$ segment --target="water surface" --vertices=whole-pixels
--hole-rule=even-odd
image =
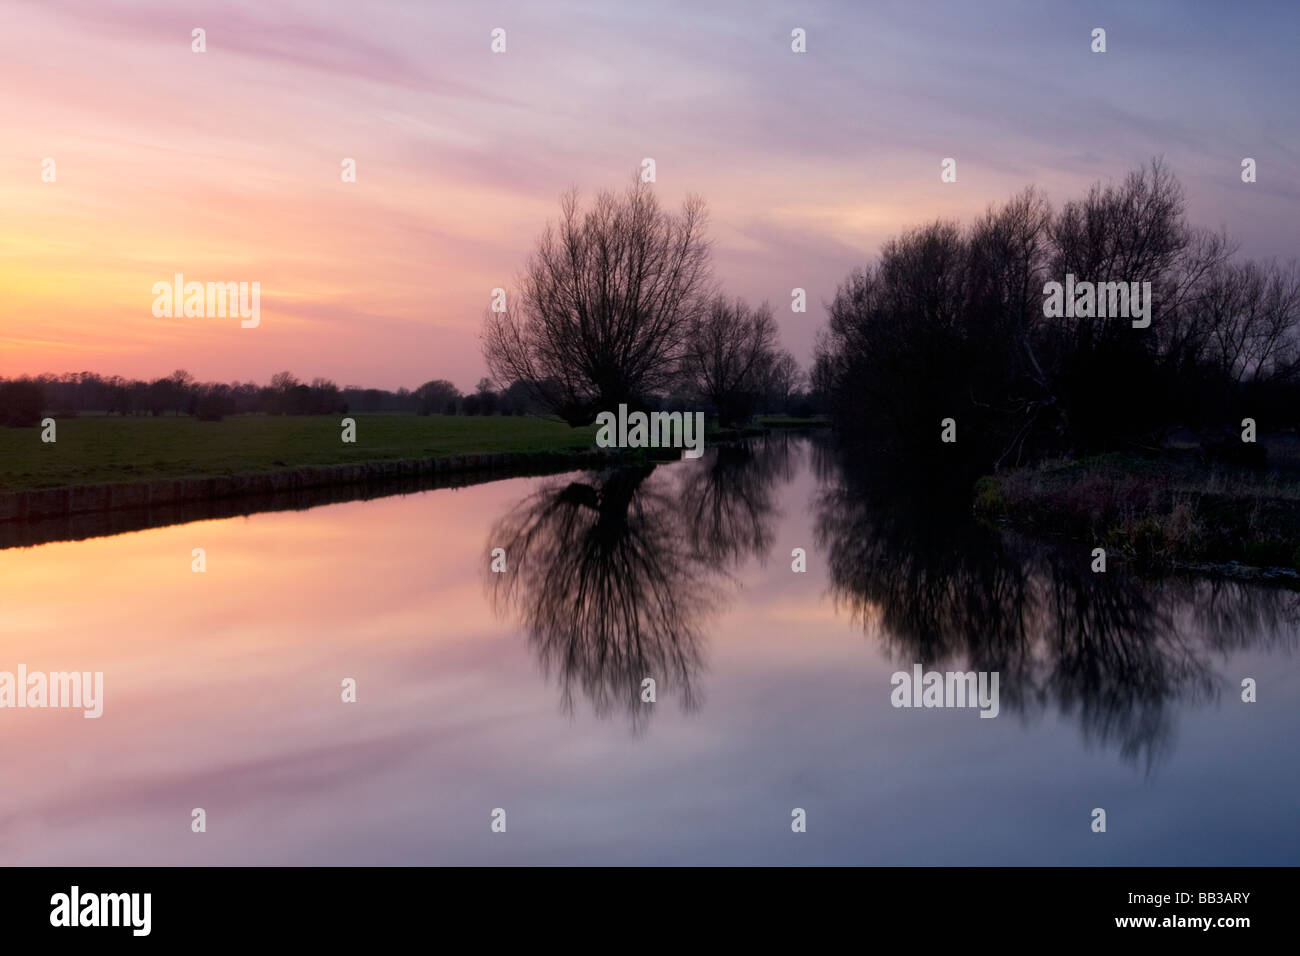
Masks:
[[[104,716],[62,710],[0,709],[0,862],[8,864],[748,864],[1300,864],[1296,748],[1300,738],[1297,593],[1234,584],[1090,574],[1086,549],[1057,548],[965,526],[919,495],[881,498],[823,447],[801,438],[780,438],[658,468],[518,479],[0,551],[0,669],[104,671]],[[918,663],[941,670],[997,670],[1001,713],[892,708],[890,675]],[[1258,703],[1240,702],[1241,678],[1259,681]],[[1108,832],[1090,832],[1092,808],[1107,809]],[[207,833],[190,832],[193,807],[207,810]],[[791,833],[791,809],[807,811],[807,833]],[[356,679],[357,703],[340,701],[342,679]],[[791,572],[792,549],[806,549],[807,573]],[[192,549],[206,549],[207,573],[192,573]],[[507,832],[490,832],[493,809],[506,809]],[[488,570],[496,547],[506,550],[507,573]],[[657,702],[641,702],[643,678],[655,678]]]

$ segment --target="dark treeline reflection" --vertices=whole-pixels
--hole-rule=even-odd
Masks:
[[[998,671],[1002,709],[1033,719],[1052,706],[1076,719],[1088,744],[1116,748],[1125,759],[1152,769],[1171,752],[1175,734],[1171,705],[1209,700],[1224,688],[1238,694],[1238,674],[1223,686],[1212,667],[1226,652],[1280,644],[1294,649],[1300,615],[1300,594],[1229,582],[1171,578],[1148,580],[1129,575],[1113,562],[1106,573],[1092,573],[1090,549],[1079,545],[1051,545],[981,527],[969,520],[969,485],[948,486],[943,474],[892,476],[825,441],[812,447],[819,484],[816,500],[816,542],[828,565],[830,593],[905,671],[918,662],[927,669]]]
[[[675,699],[688,711],[700,705],[697,677],[704,663],[705,625],[733,590],[732,570],[751,557],[765,558],[771,546],[779,485],[794,476],[798,443],[781,435],[737,447],[717,447],[689,468],[624,468],[585,473],[579,480],[550,479],[494,525],[486,547],[505,549],[508,571],[488,574],[487,584],[496,612],[514,615],[525,629],[546,674],[560,682],[562,707],[572,711],[577,693],[585,697],[599,716],[623,710],[636,728],[654,709],[642,702],[642,680],[653,677],[657,701]]]

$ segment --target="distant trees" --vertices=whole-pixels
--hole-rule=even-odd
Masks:
[[[103,377],[91,372],[0,380],[0,425],[31,427],[47,412],[63,418],[82,412],[124,415],[191,415],[212,422],[234,414],[314,415],[353,412],[368,413],[391,412],[456,415],[513,415],[550,414],[546,406],[536,400],[538,383],[515,381],[505,390],[496,390],[489,378],[480,379],[474,392],[465,395],[449,380],[430,380],[414,390],[400,389],[393,391],[349,385],[342,387],[320,376],[304,384],[288,371],[274,374],[271,384],[200,382],[184,371],[151,381],[128,380],[119,376]],[[718,400],[722,418],[740,418],[724,411],[743,399],[743,406],[763,411],[787,411],[808,398],[800,390],[803,377],[791,355],[778,348],[763,351],[762,373],[726,379],[736,383],[742,398],[731,400],[722,392],[711,393]],[[712,400],[702,394],[689,375],[675,378],[672,391],[646,397],[652,408],[709,408]]]
[[[331,380],[320,377],[315,377],[307,388],[307,393],[305,401],[306,409],[306,414],[325,414],[340,413],[347,410],[341,391],[338,385]]]
[[[320,377],[314,378],[310,384],[301,383],[291,372],[283,371],[272,376],[270,387],[264,395],[263,410],[276,414],[331,414],[346,411],[348,407],[341,390],[333,381]]]
[[[547,410],[535,399],[536,390],[529,383],[522,381],[515,381],[501,393],[501,408],[503,413],[519,415],[532,414],[541,414]]]
[[[829,324],[819,338],[811,382],[824,393],[833,419],[842,431],[906,455],[931,455],[938,450],[939,421],[950,416],[960,423],[961,439],[944,454],[977,470],[1049,453],[1084,452],[1153,442],[1171,425],[1223,420],[1267,399],[1277,424],[1300,424],[1300,275],[1295,264],[1232,262],[1228,239],[1187,225],[1181,188],[1164,164],[1157,160],[1117,184],[1093,187],[1084,199],[1068,202],[1056,213],[1036,190],[1027,190],[965,228],[944,221],[917,228],[885,243],[877,262],[851,273],[829,307]],[[1067,274],[1091,283],[1151,283],[1150,327],[1134,328],[1129,315],[1044,316],[1044,284],[1064,281]],[[1289,413],[1282,395],[1291,388]]]
[[[451,382],[440,379],[427,382],[417,388],[413,393],[419,404],[418,410],[421,415],[438,414],[455,414],[456,405],[461,397],[460,391]]]
[[[298,394],[299,383],[296,377],[288,371],[284,371],[273,374],[270,384],[273,413],[278,414],[289,414],[295,410]]]
[[[705,234],[706,212],[702,199],[689,197],[676,215],[662,210],[651,185],[637,179],[622,195],[601,191],[589,209],[582,211],[576,191],[563,196],[559,224],[548,225],[526,267],[518,289],[505,312],[488,314],[483,337],[485,361],[498,382],[526,382],[534,401],[574,425],[591,423],[600,410],[643,403],[654,393],[672,386],[692,322],[703,312],[710,292],[710,244]]]
[[[196,380],[191,373],[183,369],[178,369],[166,380],[170,385],[170,392],[173,398],[175,410],[179,414],[192,412],[192,407],[197,397],[195,393]]]
[[[37,380],[23,378],[9,381],[0,380],[0,425],[8,427],[30,427],[39,425],[43,414],[44,404],[44,395],[42,383]]]
[[[804,416],[812,413],[808,397],[802,392],[806,377],[791,353],[787,349],[779,348],[774,351],[774,357],[767,370],[763,387],[765,402],[769,411],[791,414],[802,411]],[[795,408],[796,398],[801,402],[802,408]]]
[[[200,382],[188,371],[180,370],[151,382],[100,376],[91,372],[0,381],[0,426],[27,427],[36,425],[47,410],[57,417],[86,412],[126,415],[193,415],[204,421],[218,421],[233,414],[315,415],[360,412],[364,413],[401,412],[424,414],[523,415],[543,411],[530,399],[533,390],[528,383],[516,382],[504,391],[494,391],[490,379],[481,379],[474,394],[464,395],[449,380],[430,380],[413,391],[403,388],[393,391],[349,385],[341,388],[331,380],[319,376],[304,384],[288,370],[274,374],[269,384]]]
[[[466,414],[480,414],[489,415],[498,412],[499,397],[493,389],[491,380],[487,378],[481,378],[477,385],[475,394],[462,404]],[[474,401],[473,406],[469,405],[470,400]]]
[[[200,421],[221,421],[226,415],[233,414],[236,408],[236,400],[231,386],[220,383],[207,383],[197,387],[198,393],[195,414]]]
[[[771,383],[777,360],[777,329],[770,306],[765,302],[755,309],[739,298],[729,299],[720,295],[713,298],[705,309],[692,320],[684,350],[682,368],[689,384],[716,409],[721,424],[731,425],[746,422],[762,401]]]

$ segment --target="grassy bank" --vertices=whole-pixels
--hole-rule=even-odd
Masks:
[[[521,416],[421,416],[405,414],[355,414],[356,444],[341,442],[341,416],[234,416],[219,422],[202,422],[190,417],[140,417],[90,416],[58,420],[56,443],[42,444],[40,428],[0,429],[0,492],[179,478],[247,475],[293,467],[501,453],[568,452],[593,448],[596,427],[572,428],[558,420]]]
[[[1064,534],[1088,544],[1144,563],[1169,565],[1236,562],[1257,567],[1300,568],[1300,473],[1288,467],[1259,472],[1215,466],[1207,467],[1187,458],[1165,457],[1146,458],[1115,454],[1075,461],[1058,461],[984,477],[975,485],[974,506],[977,514],[1031,532]]]

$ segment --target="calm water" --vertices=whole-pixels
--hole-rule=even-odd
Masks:
[[[1061,551],[964,527],[918,489],[880,497],[820,446],[796,437],[643,471],[527,479],[176,526],[98,539],[0,551],[0,669],[104,671],[105,711],[97,721],[70,710],[0,709],[0,864],[494,864],[499,863],[1300,864],[1298,597],[1294,592],[1181,580],[1151,582],[1089,573],[1087,550]],[[998,670],[1001,715],[981,720],[973,709],[893,709],[889,675],[918,663],[941,670]],[[1108,810],[1108,833],[1090,832],[1092,807]],[[1258,703],[1240,702],[1239,682],[1258,679]],[[492,548],[506,549],[507,574],[488,572]],[[640,702],[641,678],[656,678],[657,703]],[[207,810],[207,833],[190,832],[191,808]],[[341,703],[340,682],[356,679],[358,702]],[[792,549],[807,550],[807,573],[791,573]],[[192,548],[206,549],[208,572],[191,572]],[[807,810],[807,833],[790,832],[794,807]],[[507,833],[490,833],[491,812],[506,809]]]

